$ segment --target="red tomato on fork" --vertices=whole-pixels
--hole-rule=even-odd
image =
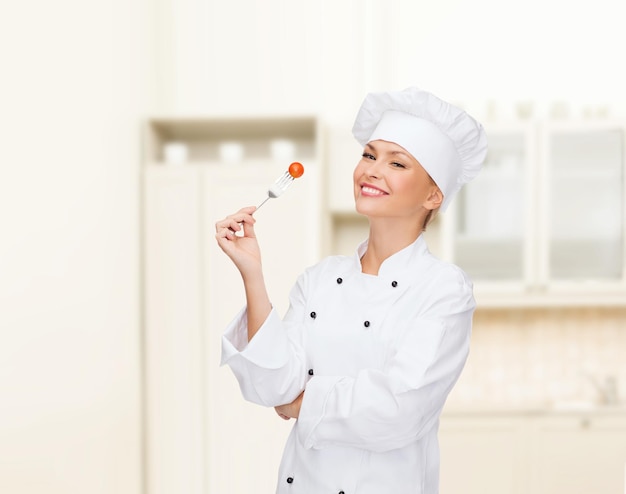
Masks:
[[[304,172],[304,168],[302,164],[298,162],[294,162],[290,164],[288,171],[289,173],[294,179],[302,176]]]

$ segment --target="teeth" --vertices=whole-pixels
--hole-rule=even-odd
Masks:
[[[362,189],[363,192],[372,195],[384,195],[384,192],[380,191],[380,190],[369,187],[364,186]]]

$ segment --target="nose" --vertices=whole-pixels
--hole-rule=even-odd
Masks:
[[[379,161],[374,161],[370,163],[365,172],[366,176],[373,178],[380,178],[382,173],[381,170],[381,162]]]

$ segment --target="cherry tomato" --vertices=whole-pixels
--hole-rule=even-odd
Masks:
[[[304,168],[302,164],[298,162],[293,162],[289,167],[288,171],[290,175],[294,178],[298,178],[302,176],[304,172]]]

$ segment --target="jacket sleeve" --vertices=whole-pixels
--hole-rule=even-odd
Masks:
[[[427,315],[411,322],[405,337],[400,341],[383,370],[364,369],[354,377],[338,376],[314,376],[307,384],[296,428],[298,437],[305,448],[323,448],[329,446],[344,446],[361,448],[379,452],[400,448],[419,439],[437,423],[448,394],[457,380],[468,356],[472,316],[475,305],[470,282],[463,276],[456,276],[453,287],[457,289],[434,302]]]
[[[306,273],[299,277],[290,294],[290,306],[282,321],[274,307],[252,340],[247,341],[247,313],[244,307],[228,326],[222,338],[222,348],[221,365],[228,364],[238,381],[244,399],[265,406],[275,406],[292,402],[303,390],[306,382],[305,361],[305,353],[303,348],[301,324],[305,298]]]

